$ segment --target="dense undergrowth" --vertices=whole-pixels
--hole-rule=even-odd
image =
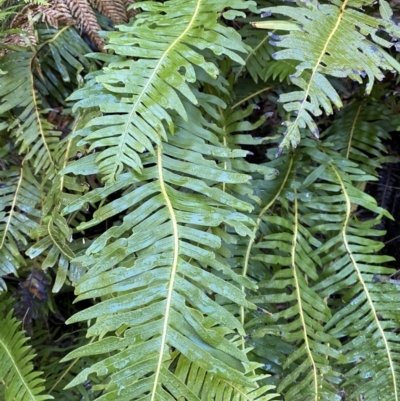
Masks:
[[[396,148],[399,123],[398,3],[351,0],[281,2],[275,1],[215,0],[161,1],[55,0],[25,3],[0,0],[2,25],[0,54],[0,399],[8,401],[75,400],[282,400],[289,401],[400,400],[400,294],[393,248],[384,249],[384,242],[396,244],[396,174],[390,171],[399,160]]]

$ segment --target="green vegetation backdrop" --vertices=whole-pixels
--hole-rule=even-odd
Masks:
[[[367,182],[376,181],[381,163],[397,161],[396,156],[387,156],[384,143],[400,124],[398,90],[400,35],[398,4],[381,0],[282,1],[204,0],[131,1],[127,0],[56,0],[29,2],[1,0],[0,85],[0,399],[7,401],[92,401],[171,400],[400,401],[400,293],[395,262],[382,251],[383,219],[393,218],[366,191]]]

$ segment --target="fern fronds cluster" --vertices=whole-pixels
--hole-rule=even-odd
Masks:
[[[369,193],[368,183],[378,180],[388,141],[399,125],[395,81],[400,68],[396,54],[400,29],[395,23],[397,9],[383,0],[378,5],[350,0],[285,4],[246,0],[179,0],[156,1],[55,0],[24,5],[8,3],[1,17],[6,25],[0,61],[0,289],[0,398],[7,400],[151,400],[257,400],[314,401],[375,400],[400,401],[398,337],[400,296],[392,257],[384,255],[382,220],[393,218]],[[33,338],[25,337],[22,326]]]

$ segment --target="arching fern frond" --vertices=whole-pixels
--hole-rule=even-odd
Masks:
[[[133,6],[144,10],[137,17],[133,26],[119,25],[119,31],[106,33],[107,44],[106,48],[113,51],[113,55],[92,55],[110,63],[102,74],[97,74],[87,86],[73,95],[71,99],[78,100],[74,108],[99,107],[103,115],[94,119],[79,133],[90,146],[98,151],[97,164],[106,181],[114,181],[126,166],[138,171],[143,167],[139,155],[146,150],[155,153],[154,144],[158,146],[166,137],[165,122],[173,133],[173,122],[166,110],[175,111],[184,119],[188,118],[182,99],[184,98],[195,104],[199,103],[189,83],[195,83],[197,77],[194,67],[198,66],[214,79],[220,74],[215,64],[205,59],[201,52],[205,49],[210,49],[215,55],[225,55],[239,63],[244,63],[238,53],[245,53],[245,49],[237,32],[230,28],[221,26],[217,21],[219,14],[227,7],[234,9],[245,9],[252,3],[240,0],[230,1],[193,0],[185,2],[185,8],[178,0],[171,0],[164,3],[149,2],[137,3]]]
[[[315,219],[313,215],[307,213],[308,204],[311,200],[307,187],[310,180],[303,176],[305,170],[299,155],[295,155],[289,179],[282,182],[287,184],[275,206],[275,212],[268,211],[264,205],[265,213],[260,215],[263,225],[263,235],[261,241],[254,246],[255,250],[262,250],[262,253],[255,254],[252,259],[262,262],[263,267],[273,273],[272,277],[258,283],[260,294],[249,298],[268,312],[246,324],[253,338],[259,338],[266,335],[279,337],[286,342],[296,344],[295,351],[288,356],[283,366],[284,379],[280,383],[278,391],[283,393],[286,400],[339,400],[335,384],[341,375],[332,368],[341,357],[337,349],[341,343],[331,335],[324,333],[324,324],[330,320],[331,313],[321,296],[312,289],[312,282],[318,282],[318,260],[311,259],[312,247],[321,246],[319,240],[313,237],[302,216],[306,215],[308,219]]]
[[[12,113],[14,120],[9,129],[13,130],[12,135],[16,138],[15,140],[19,147],[19,153],[25,153],[24,161],[31,160],[35,173],[42,171],[47,171],[51,177],[54,173],[55,163],[53,159],[52,151],[58,140],[58,135],[53,132],[53,127],[48,121],[43,118],[43,113],[37,91],[34,85],[34,78],[33,74],[34,68],[35,53],[19,51],[6,54],[0,61],[0,68],[9,73],[0,76],[0,97],[2,101],[0,104],[0,115],[6,112]]]
[[[309,207],[319,213],[320,219],[316,218],[312,231],[315,234],[322,232],[327,221],[332,235],[313,253],[320,258],[324,270],[319,283],[313,287],[322,297],[332,297],[328,302],[335,313],[324,329],[345,343],[341,351],[347,356],[347,367],[343,386],[352,397],[366,396],[369,398],[399,400],[400,367],[398,361],[398,344],[399,338],[394,329],[400,323],[397,314],[389,311],[395,310],[400,301],[397,287],[375,282],[374,275],[386,275],[394,272],[382,264],[391,260],[390,257],[378,254],[383,245],[373,237],[383,234],[374,228],[379,222],[382,215],[389,216],[387,212],[377,206],[375,200],[355,187],[354,183],[362,181],[365,172],[359,169],[355,163],[339,158],[336,153],[326,151],[320,156],[326,160],[326,168],[320,171],[320,182],[314,185],[322,192],[320,196],[314,198]],[[355,204],[375,213],[379,217],[366,221],[360,221],[353,214]],[[335,307],[334,294],[341,294],[345,307]],[[319,153],[315,149],[314,156]]]
[[[40,215],[38,208],[41,198],[41,192],[38,184],[32,174],[30,165],[27,163],[20,167],[14,166],[10,166],[5,170],[0,169],[0,291],[6,290],[6,286],[4,281],[1,277],[10,274],[17,274],[17,269],[26,264],[25,259],[20,252],[27,247],[30,237],[30,231],[38,226]],[[10,150],[7,146],[4,150]]]
[[[254,309],[254,305],[247,301],[240,287],[255,288],[249,280],[235,273],[228,264],[217,252],[224,244],[224,239],[210,232],[210,228],[228,225],[240,235],[251,235],[252,220],[240,212],[252,210],[250,205],[223,190],[223,184],[245,184],[250,178],[208,158],[212,155],[227,160],[243,157],[247,151],[230,149],[220,143],[217,135],[211,131],[185,122],[180,116],[174,119],[176,131],[162,147],[158,146],[155,155],[147,154],[140,156],[144,167],[142,174],[132,171],[120,175],[116,182],[94,190],[66,207],[63,213],[71,213],[80,208],[87,202],[95,203],[114,191],[123,190],[123,196],[98,209],[92,221],[80,225],[79,229],[86,229],[122,212],[128,211],[122,223],[113,227],[96,239],[79,262],[90,268],[76,289],[78,300],[101,296],[105,300],[73,316],[68,322],[73,322],[96,319],[88,332],[88,336],[100,336],[100,340],[71,353],[67,359],[111,351],[111,356],[84,370],[70,385],[82,382],[91,373],[97,372],[99,376],[110,375],[110,380],[105,386],[106,392],[127,400],[138,399],[148,393],[149,400],[155,400],[169,392],[176,399],[183,396],[193,400],[198,399],[190,388],[174,374],[176,366],[171,360],[169,350],[176,349],[184,357],[204,370],[228,382],[255,389],[257,385],[247,374],[250,368],[246,355],[227,339],[233,335],[244,335],[243,327],[233,315],[213,299],[218,296],[245,308]],[[197,108],[187,104],[185,108],[191,120],[208,126]]]
[[[2,391],[4,400],[33,401],[44,401],[54,398],[43,394],[43,379],[40,378],[41,372],[34,371],[32,360],[34,356],[31,351],[31,347],[24,344],[28,341],[21,329],[21,325],[16,318],[12,316],[12,311],[7,313],[9,302],[5,302],[3,298],[0,304],[0,383],[2,383]]]
[[[280,149],[290,145],[297,146],[300,140],[300,129],[307,127],[317,137],[319,132],[312,116],[320,116],[323,111],[328,114],[332,113],[332,104],[339,108],[343,105],[337,92],[326,77],[331,76],[341,78],[348,77],[361,83],[364,76],[368,76],[367,93],[371,91],[375,79],[382,80],[384,76],[383,71],[400,70],[400,64],[383,49],[392,47],[392,43],[381,38],[378,33],[381,28],[393,37],[399,37],[400,29],[391,20],[375,18],[353,8],[360,5],[348,0],[336,1],[332,4],[320,4],[316,1],[304,3],[298,2],[296,7],[285,6],[269,7],[262,11],[289,17],[290,21],[277,21],[273,20],[254,23],[256,27],[274,30],[287,30],[291,33],[280,36],[272,34],[273,44],[284,49],[277,51],[274,55],[275,60],[299,60],[296,70],[290,81],[301,89],[280,96],[280,100],[288,112],[294,112],[296,117],[286,122],[287,128]]]
[[[382,142],[390,137],[389,132],[394,131],[396,128],[391,121],[394,116],[384,104],[375,102],[371,102],[366,99],[362,101],[358,101],[347,107],[342,111],[324,133],[320,136],[333,143],[332,149],[336,150],[341,156],[354,162],[366,173],[365,180],[373,180],[377,173],[376,170],[381,167],[380,160],[386,152],[386,148]]]

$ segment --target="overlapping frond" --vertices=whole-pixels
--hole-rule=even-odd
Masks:
[[[40,216],[38,205],[41,199],[41,195],[39,185],[32,174],[30,165],[27,163],[20,167],[14,166],[7,166],[7,169],[0,168],[0,291],[6,290],[6,286],[4,281],[1,277],[12,273],[16,274],[19,267],[25,265],[25,260],[21,253],[22,250],[26,249],[30,238],[30,230],[37,227]],[[10,148],[6,147],[0,150],[0,155],[4,155]]]
[[[53,131],[53,127],[48,121],[43,118],[43,113],[37,91],[34,85],[34,78],[33,73],[34,67],[35,53],[19,51],[7,54],[0,59],[0,68],[9,73],[0,76],[0,96],[1,100],[0,107],[0,115],[7,112],[11,113],[14,120],[8,129],[12,130],[12,136],[14,137],[20,153],[24,154],[24,160],[32,163],[35,173],[42,171],[47,171],[50,177],[55,173],[55,166],[52,152],[58,141],[59,135]]]
[[[352,162],[342,159],[335,162],[336,154],[330,160],[320,177],[324,182],[315,185],[325,193],[315,198],[310,207],[320,213],[324,211],[324,221],[329,221],[332,235],[316,252],[325,268],[320,282],[314,288],[321,296],[329,297],[340,292],[346,305],[338,310],[327,325],[325,330],[345,343],[342,349],[350,364],[347,369],[345,387],[349,386],[351,394],[355,397],[366,395],[372,398],[399,399],[398,335],[392,330],[399,325],[397,313],[388,312],[396,309],[400,299],[397,289],[392,286],[375,282],[374,276],[390,274],[393,270],[382,266],[392,258],[377,254],[384,245],[373,238],[382,233],[373,228],[387,212],[377,206],[373,198],[354,187],[358,174],[361,181],[365,173]],[[378,214],[376,219],[360,221],[353,214],[354,204]],[[313,227],[314,232],[322,231],[324,227],[322,222]]]
[[[244,53],[245,49],[237,32],[218,23],[219,14],[226,6],[235,9],[245,9],[251,3],[240,0],[228,1],[191,0],[185,3],[185,8],[180,1],[168,1],[162,4],[152,2],[136,3],[135,7],[144,10],[137,17],[133,26],[119,25],[119,31],[107,33],[107,48],[115,54],[100,57],[109,62],[103,73],[95,76],[87,86],[74,94],[70,99],[78,101],[74,108],[99,107],[102,115],[92,120],[85,129],[79,132],[85,142],[90,144],[90,150],[95,149],[99,152],[96,160],[106,181],[113,181],[123,170],[125,165],[139,172],[142,166],[139,155],[146,150],[155,153],[154,145],[158,146],[166,137],[165,122],[173,133],[173,123],[167,111],[176,111],[183,119],[187,120],[187,113],[183,104],[183,97],[194,104],[199,103],[190,84],[201,80],[201,75],[195,71],[196,67],[215,79],[220,72],[214,63],[206,60],[202,54],[205,49],[210,49],[215,55],[225,55],[240,63],[244,63],[238,52]]]
[[[246,355],[227,339],[232,335],[245,335],[242,325],[231,313],[213,299],[216,295],[240,306],[251,309],[256,307],[247,301],[240,287],[255,288],[249,280],[235,273],[224,259],[215,252],[224,244],[224,239],[210,232],[209,228],[227,225],[240,235],[251,235],[252,220],[241,212],[252,210],[249,204],[223,191],[223,184],[242,184],[249,181],[249,176],[236,172],[224,164],[219,165],[208,156],[234,160],[247,154],[242,150],[231,150],[220,143],[216,134],[197,125],[188,124],[180,117],[175,117],[175,133],[161,146],[156,147],[156,153],[141,156],[144,167],[142,173],[132,171],[119,175],[115,184],[110,183],[89,193],[65,208],[64,213],[75,212],[87,202],[98,202],[112,191],[123,190],[123,196],[98,209],[94,214],[94,219],[81,225],[79,229],[86,229],[110,217],[126,211],[122,224],[113,227],[96,239],[79,262],[91,268],[76,288],[79,300],[102,296],[106,300],[75,315],[69,322],[97,319],[89,329],[88,335],[103,338],[88,346],[71,353],[68,358],[107,352],[112,352],[111,356],[84,370],[70,385],[83,381],[91,373],[96,371],[99,376],[110,375],[110,380],[106,387],[107,392],[128,400],[138,399],[146,394],[152,400],[162,397],[169,391],[174,398],[198,399],[191,389],[174,374],[178,356],[172,361],[168,350],[175,349],[184,357],[201,368],[226,381],[240,386],[256,388],[256,383],[246,374],[250,368]],[[197,109],[187,104],[185,108],[191,120],[208,125]],[[116,332],[117,336],[104,336]]]
[[[338,152],[341,156],[358,164],[366,174],[363,179],[370,181],[377,175],[377,169],[381,166],[380,162],[383,156],[386,152],[386,148],[382,142],[390,137],[389,132],[393,131],[397,128],[392,122],[395,117],[383,103],[371,102],[366,99],[362,101],[358,101],[347,107],[342,111],[324,133],[320,136],[332,142],[332,149]]]
[[[308,227],[308,221],[302,219],[305,214],[309,220],[316,217],[307,213],[308,205],[311,201],[307,186],[310,179],[306,181],[304,175],[304,164],[295,154],[293,162],[293,167],[289,169],[280,187],[280,200],[275,199],[275,212],[268,210],[269,202],[265,205],[259,218],[263,228],[261,241],[253,246],[259,253],[250,257],[254,260],[261,261],[263,268],[273,273],[272,277],[258,283],[261,293],[249,298],[262,308],[270,312],[254,319],[247,324],[253,339],[267,335],[278,336],[285,341],[296,345],[294,352],[288,355],[283,367],[284,378],[277,389],[284,394],[286,400],[318,400],[322,399],[339,400],[334,383],[339,380],[339,374],[332,368],[340,356],[337,349],[341,343],[331,335],[324,332],[324,326],[331,317],[330,310],[320,295],[313,290],[311,283],[318,282],[318,261],[311,257],[313,247],[321,245],[318,239],[314,238]]]
[[[28,338],[25,337],[20,323],[16,318],[12,316],[12,311],[6,312],[8,303],[3,300],[0,304],[0,382],[2,385],[2,389],[1,393],[5,400],[32,401],[41,401],[53,399],[53,397],[43,394],[44,387],[40,372],[34,371],[34,367],[32,361],[34,355],[31,351],[31,347],[26,345]]]
[[[277,51],[274,55],[275,60],[296,60],[300,62],[296,68],[296,73],[291,76],[291,82],[301,89],[280,95],[280,99],[287,111],[294,114],[293,119],[286,121],[287,128],[280,148],[287,147],[291,144],[296,147],[300,140],[300,129],[306,127],[317,137],[319,133],[312,116],[320,116],[323,111],[328,114],[332,114],[333,106],[342,107],[342,101],[327,77],[331,76],[341,78],[348,77],[361,83],[364,76],[368,77],[366,88],[367,94],[371,91],[374,81],[383,79],[385,71],[400,71],[400,64],[384,49],[391,47],[392,43],[379,37],[378,31],[383,28],[387,34],[397,38],[400,34],[400,29],[389,19],[375,18],[353,8],[361,5],[348,0],[336,1],[332,4],[320,4],[316,1],[298,3],[296,7],[284,6],[270,7],[262,10],[268,14],[288,16],[289,20],[280,21],[270,20],[254,23],[256,27],[279,31],[290,31],[290,34],[280,35],[271,32],[272,44],[285,49]]]

